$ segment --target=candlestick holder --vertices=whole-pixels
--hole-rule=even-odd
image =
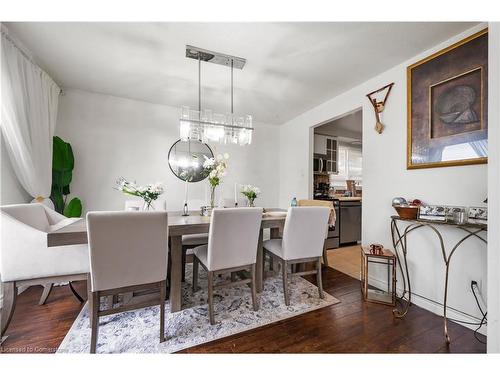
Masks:
[[[182,216],[189,216],[188,206],[187,202],[185,202],[183,208],[183,212]]]

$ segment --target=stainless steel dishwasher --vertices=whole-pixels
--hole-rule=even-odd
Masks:
[[[362,215],[361,206],[361,202],[355,201],[351,202],[347,201],[340,201],[340,245],[351,243],[355,243],[361,240],[361,219]]]

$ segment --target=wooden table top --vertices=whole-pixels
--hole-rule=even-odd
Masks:
[[[181,236],[187,234],[192,234],[207,233],[210,225],[210,217],[197,214],[192,214],[188,216],[182,216],[178,214],[171,214],[168,218],[168,222],[169,236]],[[87,244],[87,229],[86,220],[83,218],[58,230],[47,234],[47,243],[48,247],[83,244]],[[265,212],[262,219],[261,229],[281,227],[284,223],[286,216],[272,216]]]

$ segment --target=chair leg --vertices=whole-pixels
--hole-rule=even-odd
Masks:
[[[322,299],[326,298],[324,296],[322,284],[322,272],[321,257],[319,257],[317,261],[317,284],[319,292],[319,297]]]
[[[328,261],[327,255],[327,251],[326,240],[323,248],[323,263],[325,267],[328,267],[329,266]]]
[[[198,259],[194,254],[193,259],[193,279],[192,288],[193,292],[196,292],[198,288],[198,277],[199,263]]]
[[[257,299],[256,288],[256,265],[254,264],[252,264],[251,269],[251,276],[252,282],[251,282],[252,302],[254,311],[258,311],[259,308]]]
[[[213,276],[213,271],[209,271],[208,274],[208,303],[209,317],[210,323],[211,325],[215,325],[214,311],[213,300],[213,291],[214,293],[213,286],[213,281],[214,283]]]
[[[69,285],[70,289],[73,294],[78,300],[81,304],[82,302],[83,304],[84,300],[78,293],[74,288],[72,283],[70,280]]]
[[[2,339],[9,325],[13,315],[16,304],[17,296],[17,287],[15,282],[2,282],[1,286],[3,290],[3,305],[0,311],[0,344],[2,341]]]
[[[91,283],[90,274],[89,274],[87,283],[88,289],[88,295],[89,311],[91,330],[91,336],[90,353],[96,353],[96,348],[98,332],[98,327],[99,319],[98,315],[100,299],[99,296],[99,292],[91,292]]]
[[[162,281],[160,284],[160,337],[160,343],[165,341],[165,310],[166,288],[166,281]]]
[[[44,288],[41,297],[39,301],[39,305],[43,305],[45,304],[47,299],[48,299],[49,294],[50,294],[53,287],[53,283],[48,283],[43,286]]]
[[[285,303],[286,306],[289,306],[290,304],[288,292],[288,279],[287,281],[288,275],[287,264],[286,260],[282,260],[281,267],[282,265],[282,274],[283,284],[283,288]]]

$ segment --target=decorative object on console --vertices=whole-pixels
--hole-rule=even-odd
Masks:
[[[251,185],[243,185],[242,187],[241,194],[242,194],[247,198],[249,207],[254,207],[254,202],[255,200],[261,192],[259,188]]]
[[[446,221],[451,223],[462,224],[466,223],[467,222],[466,209],[465,207],[460,207],[448,206],[445,208],[446,214]]]
[[[407,106],[408,116],[407,169],[450,166],[486,163],[488,152],[487,148],[488,128],[487,110],[488,100],[488,31],[485,29],[426,58],[413,64],[407,68]]]
[[[404,219],[417,219],[420,207],[421,206],[393,206],[397,212],[399,216],[400,217]]]
[[[435,221],[446,221],[446,208],[445,206],[437,205],[423,205],[420,207],[419,218],[420,219]]]
[[[219,154],[216,158],[209,158],[205,156],[205,160],[203,164],[203,168],[208,175],[208,178],[210,186],[210,208],[215,208],[215,190],[217,186],[221,183],[222,177],[226,175],[227,163],[229,156],[226,152],[223,156]]]
[[[153,209],[152,202],[158,198],[164,191],[162,183],[158,182],[154,184],[149,184],[145,186],[137,186],[135,182],[131,182],[127,180],[123,177],[120,177],[116,182],[115,189],[122,192],[127,195],[136,196],[142,198],[144,201],[144,205],[143,209],[146,211]]]
[[[380,134],[382,133],[385,127],[382,123],[380,119],[380,115],[385,108],[385,104],[392,89],[394,82],[389,84],[366,95],[370,101],[373,107],[375,112],[376,120],[375,130]],[[376,96],[384,93],[385,92],[382,100],[378,100]]]
[[[80,217],[82,212],[82,203],[80,199],[75,197],[70,200],[66,205],[67,197],[70,193],[70,189],[69,186],[72,180],[72,173],[74,166],[74,157],[71,145],[57,136],[53,136],[53,150],[52,175],[51,200],[54,202],[55,210],[67,217]]]
[[[484,221],[482,222],[487,221],[487,208],[485,207],[469,207],[467,216],[469,221],[475,221],[473,220]]]
[[[380,244],[370,244],[369,247],[370,253],[375,255],[379,255],[383,254],[383,252],[384,246]]]
[[[222,54],[217,52],[205,50],[197,47],[186,45],[186,57],[198,60],[198,110],[192,110],[187,106],[182,107],[180,122],[180,138],[183,140],[193,139],[205,142],[210,141],[222,143],[229,143],[243,145],[251,144],[253,131],[252,116],[248,115],[244,116],[234,116],[233,93],[234,89],[233,82],[233,68],[242,69],[247,61],[243,58]],[[231,112],[227,115],[215,113],[208,109],[202,110],[201,103],[201,61],[218,64],[231,67],[231,100],[230,104]]]
[[[401,197],[394,197],[392,201],[392,206],[406,206],[407,204],[407,202],[405,198]]]

